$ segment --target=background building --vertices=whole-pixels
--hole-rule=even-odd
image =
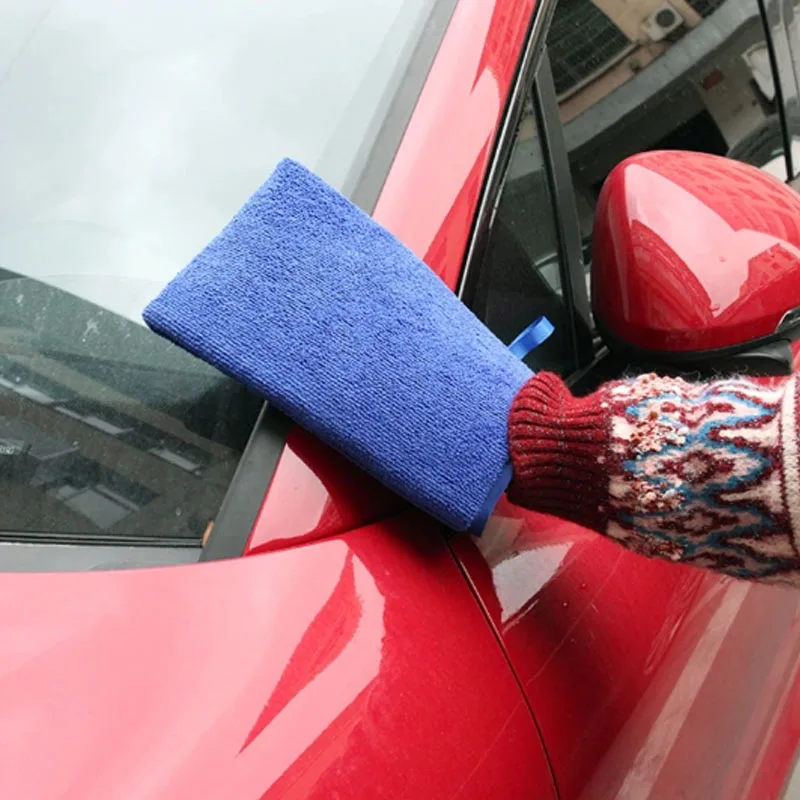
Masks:
[[[689,149],[736,157],[763,167],[774,161],[780,174],[782,142],[775,106],[775,93],[763,26],[756,0],[559,0],[547,41],[584,232],[590,236],[594,203],[605,176],[616,164],[633,153],[653,149]]]

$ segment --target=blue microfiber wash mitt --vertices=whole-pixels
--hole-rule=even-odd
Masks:
[[[286,159],[216,238],[144,310],[145,323],[160,334],[255,390],[292,418],[402,496],[456,530],[478,530],[511,479],[507,423],[512,400],[532,372],[470,312],[422,261],[360,209],[299,164]]]

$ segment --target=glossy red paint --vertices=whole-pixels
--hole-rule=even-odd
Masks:
[[[775,797],[790,798],[785,792],[786,785],[792,776],[787,771],[787,766],[797,768],[797,743],[800,739],[800,670],[796,670],[793,681],[786,688],[785,696],[774,711],[774,718],[765,738],[763,756],[759,759],[758,766],[754,771],[749,789],[748,800],[758,800]]]
[[[374,212],[375,219],[388,228],[445,280],[452,289],[456,286],[488,163],[535,5],[534,0],[486,0],[486,2],[459,2]]]
[[[756,784],[766,791],[770,768],[784,781],[797,745],[796,716],[785,720],[778,710],[796,704],[798,658],[800,654],[800,598],[795,592],[720,579],[685,566],[645,559],[574,525],[524,511],[503,501],[480,540],[460,535],[451,544],[466,569],[511,657],[540,727],[562,800],[604,800],[608,798],[719,798],[773,797],[777,794],[750,794]]]
[[[398,236],[454,289],[458,280],[488,161],[535,5],[534,0],[491,0],[459,3],[438,52],[374,212],[375,219]],[[299,431],[294,431],[280,461],[246,547],[247,554],[300,543],[340,532],[395,512],[398,501],[338,455]]]
[[[595,312],[615,338],[654,352],[691,352],[739,345],[773,333],[786,312],[800,305],[800,196],[775,178],[751,166],[707,154],[669,151],[639,154],[623,162],[611,173],[602,191],[595,218],[592,288]]]
[[[6,574],[0,586],[0,795],[6,800],[45,798],[292,798],[368,797],[415,798],[555,797],[546,761],[519,689],[457,566],[430,521],[415,513],[335,539],[251,558],[164,569],[80,574]]]
[[[408,506],[401,499],[296,425],[290,432],[268,492],[255,523],[248,545],[247,555],[299,544],[335,535],[396,513]]]

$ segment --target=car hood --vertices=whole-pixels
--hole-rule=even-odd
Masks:
[[[225,562],[155,569],[64,574],[5,574],[0,581],[0,792],[5,798],[218,797],[260,797],[377,674],[380,658],[382,601],[366,573],[339,540],[299,550]],[[309,653],[295,670],[288,669],[303,634],[322,611],[334,619],[350,608],[362,609],[357,622],[341,641],[337,657],[324,664]],[[314,675],[316,686],[298,692]],[[297,588],[300,576],[307,578],[302,593]],[[360,595],[371,601],[352,604]]]
[[[362,796],[366,776],[373,796],[453,797],[466,787],[467,796],[488,797],[497,785],[511,786],[515,797],[528,785],[551,785],[543,750],[511,672],[436,525],[415,511],[329,540],[239,559],[129,571],[3,575],[0,584],[0,792],[2,799],[230,798]],[[481,729],[482,736],[463,736],[466,729]],[[491,683],[492,703],[486,703],[487,683]]]

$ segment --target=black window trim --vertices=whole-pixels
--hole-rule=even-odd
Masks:
[[[240,557],[243,553],[282,453],[292,424],[288,417],[265,401],[255,425],[215,519],[210,533],[200,555],[200,562]]]
[[[590,332],[592,323],[588,293],[586,287],[582,240],[568,155],[549,56],[546,48],[534,80],[533,91],[536,111],[541,132],[543,158],[548,174],[555,212],[564,295],[570,318],[573,322],[573,337],[576,364],[583,366],[594,356]],[[577,320],[581,320],[583,330],[579,330],[575,324]]]
[[[778,3],[767,0],[756,0],[765,36],[765,41],[775,89],[775,100],[780,124],[787,178],[787,182],[792,181],[800,165],[795,165],[792,150],[792,128],[797,116],[796,102],[787,103],[786,93],[796,101],[797,97],[796,75],[792,64],[786,64],[782,70],[776,50],[776,41],[779,37],[784,40],[782,48],[790,53],[792,49],[781,18]],[[774,17],[776,24],[770,24]],[[795,85],[785,86],[787,82]]]
[[[516,131],[522,116],[525,99],[532,87],[535,75],[544,54],[544,41],[554,13],[557,0],[539,0],[536,5],[528,33],[526,45],[519,63],[489,165],[465,254],[464,263],[456,292],[457,296],[469,305],[474,293],[478,269],[486,254],[489,234],[499,202],[501,190],[513,148]]]
[[[37,541],[0,541],[0,570],[5,573],[78,572],[120,570],[134,568],[174,566],[197,563],[200,552],[200,544],[194,540],[190,546],[183,542],[167,545],[160,543],[145,544],[137,543],[132,545],[116,540],[111,543],[85,542],[79,546],[63,542],[47,542]]]

